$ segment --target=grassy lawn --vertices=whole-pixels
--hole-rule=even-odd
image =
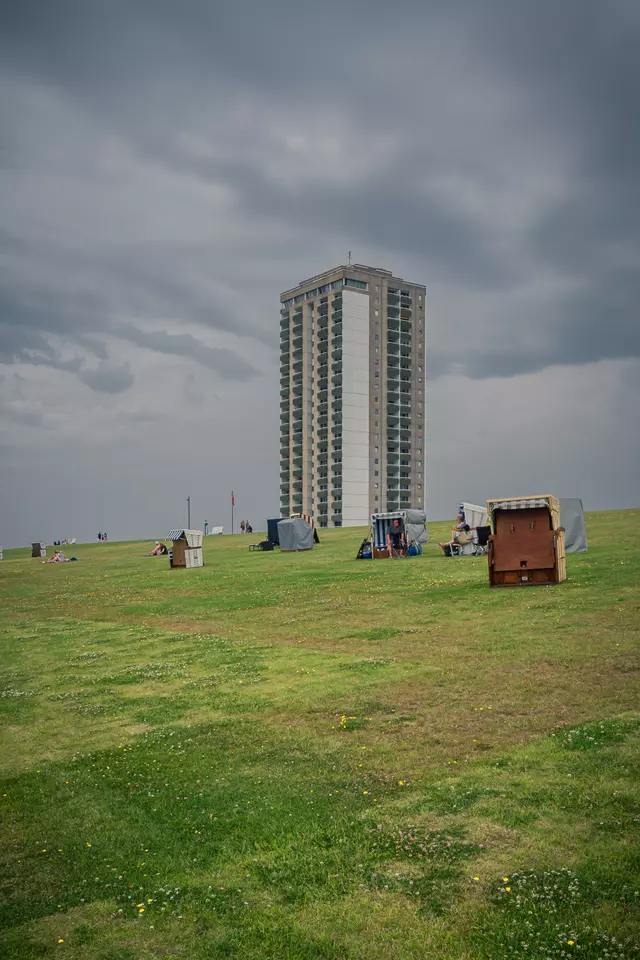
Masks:
[[[588,518],[589,552],[568,557],[569,580],[559,587],[489,590],[485,558],[444,558],[435,544],[452,525],[430,524],[432,541],[423,557],[404,561],[354,561],[363,530],[324,531],[321,545],[308,555],[248,553],[249,537],[208,538],[203,569],[170,571],[166,558],[146,558],[147,543],[77,545],[75,564],[43,565],[25,550],[7,551],[0,565],[2,760],[0,799],[2,957],[101,960],[236,958],[243,960],[371,960],[417,958],[630,958],[640,956],[640,826],[638,670],[640,511],[592,514]]]

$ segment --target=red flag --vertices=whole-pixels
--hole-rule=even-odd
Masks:
[[[231,505],[234,506],[235,506],[235,499],[233,491],[232,490],[231,497]]]

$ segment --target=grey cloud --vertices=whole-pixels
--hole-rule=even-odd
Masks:
[[[134,379],[128,363],[116,364],[101,361],[96,368],[85,368],[77,372],[78,379],[93,390],[110,394],[115,394],[125,391],[133,385]]]
[[[0,398],[0,421],[10,422],[15,424],[36,427],[42,426],[44,422],[43,412],[38,408],[22,402],[16,403],[6,402]]]
[[[130,146],[142,162],[232,192],[237,222],[284,225],[289,235],[317,249],[339,237],[352,244],[422,261],[424,279],[496,295],[494,323],[469,370],[496,369],[506,376],[554,361],[573,363],[596,357],[602,340],[593,337],[593,326],[576,311],[569,344],[556,331],[572,308],[561,295],[553,304],[534,294],[530,310],[537,316],[539,351],[528,350],[527,326],[501,309],[502,295],[524,286],[531,296],[535,275],[550,270],[595,287],[594,298],[626,328],[635,307],[632,288],[620,288],[610,304],[613,274],[601,267],[610,249],[622,243],[638,252],[639,237],[637,167],[640,124],[631,122],[637,109],[632,91],[638,88],[638,12],[632,3],[616,0],[606,6],[587,0],[506,4],[500,0],[448,6],[402,0],[392,9],[380,2],[304,10],[290,0],[261,5],[239,2],[224,8],[195,0],[179,11],[167,2],[114,3],[99,8],[65,0],[54,8],[28,3],[11,10],[5,33],[7,64],[43,77]],[[273,342],[263,323],[246,324],[245,315],[230,315],[205,280],[207,269],[198,249],[153,243],[130,245],[123,239],[118,249],[100,250],[93,268],[76,249],[76,265],[94,275],[101,311],[131,314],[173,325],[188,321]],[[277,175],[282,148],[267,114],[275,104],[275,117],[288,117],[285,128],[295,131],[297,119],[319,110],[321,132],[331,133],[332,115],[376,154],[375,134],[397,145],[387,159],[337,183],[319,173],[289,181]],[[497,190],[510,153],[516,167],[524,159],[520,142],[529,140],[550,172],[561,168],[574,197],[551,203],[512,235],[494,210],[464,209],[438,187],[441,177],[454,171],[463,192]],[[448,316],[446,305],[438,318],[460,341],[475,322],[473,311]],[[432,343],[432,370],[446,369],[455,356],[436,330]],[[636,355],[637,341],[625,335],[610,337],[605,355]],[[514,100],[502,112],[489,101],[493,90],[498,104],[502,86]],[[301,40],[319,48],[326,39],[332,69]],[[507,334],[513,342],[510,351],[494,348]],[[340,9],[341,30],[334,31],[331,11]],[[401,50],[403,56],[387,66],[383,55]],[[489,76],[491,83],[483,101],[476,93]],[[291,281],[283,262],[281,282],[271,292]],[[118,70],[113,70],[113,50],[118,49]],[[366,55],[374,43],[381,56]]]
[[[130,324],[119,324],[114,330],[115,334],[141,347],[169,355],[186,357],[212,370],[224,379],[237,380],[246,380],[256,376],[256,372],[252,366],[234,351],[224,348],[211,347],[189,334],[172,334],[165,331],[146,332]]]

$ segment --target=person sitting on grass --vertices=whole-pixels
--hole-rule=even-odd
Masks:
[[[66,557],[65,554],[58,550],[56,550],[51,558],[41,561],[44,563],[50,563],[69,562],[69,558]]]
[[[470,528],[469,524],[463,523],[461,528],[458,527],[454,528],[452,539],[448,542],[438,544],[441,548],[446,556],[452,556],[453,552],[452,548],[455,546],[463,546],[471,541]]]
[[[149,554],[149,556],[165,555],[169,552],[165,544],[156,540],[155,547]]]

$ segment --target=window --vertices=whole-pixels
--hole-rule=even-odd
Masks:
[[[378,489],[379,487],[379,483],[375,483],[374,485],[375,489]]]
[[[375,341],[378,342],[379,342],[379,335],[377,334],[375,334]]]
[[[379,371],[376,371],[375,373],[375,377],[378,378],[379,378]]]
[[[377,458],[375,458],[374,463],[377,464],[379,463],[379,459]]]
[[[377,446],[374,448],[374,452],[377,453],[379,452],[379,448]]]
[[[377,494],[375,497],[375,502],[377,503],[379,499]]]
[[[378,306],[380,302],[380,298],[378,297],[376,297],[375,302]],[[379,310],[378,312],[376,309],[375,314],[378,315]]]
[[[350,287],[357,289],[364,290],[368,290],[368,285],[366,282],[349,278],[344,278],[344,285]]]
[[[378,415],[379,415],[379,408],[375,408],[375,414]]]
[[[375,471],[374,475],[377,477],[379,476],[379,471]]]
[[[422,303],[422,295],[419,295],[418,298],[419,303]]]
[[[375,316],[379,316],[379,310],[375,310],[375,312],[374,310]]]

